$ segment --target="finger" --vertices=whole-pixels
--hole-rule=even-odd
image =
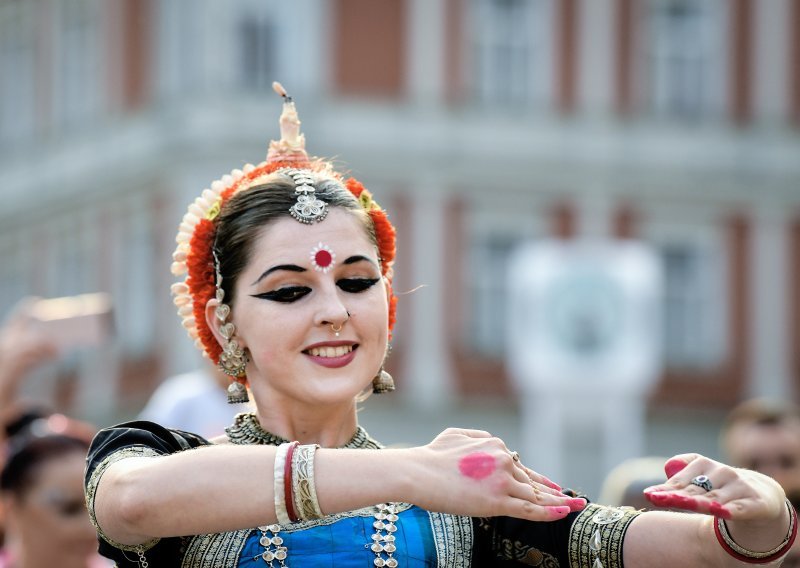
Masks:
[[[456,428],[448,428],[442,433],[447,434],[461,435],[473,438],[491,438],[494,436],[487,431],[481,430],[468,429]]]
[[[666,462],[664,467],[667,480],[663,483],[654,485],[649,487],[644,490],[646,492],[655,491],[674,490],[688,487],[691,483],[692,479],[699,475],[708,474],[719,467],[718,463],[698,454],[681,454],[672,457]],[[691,493],[695,493],[694,489]]]
[[[665,464],[664,469],[667,479],[669,479],[682,470],[688,465],[688,462],[678,457],[673,457],[668,460]]]
[[[559,493],[562,491],[562,487],[557,484],[544,475],[522,465],[526,472],[528,476],[531,480],[546,486],[550,488]]]
[[[552,495],[561,496],[563,495],[561,488],[544,476],[537,473],[521,464],[517,464],[517,467],[522,477],[515,473],[515,478],[522,481],[525,481],[529,484],[536,485],[543,491]]]
[[[645,496],[654,506],[661,508],[677,509],[687,511],[708,514],[726,519],[732,518],[732,513],[730,503],[705,496],[695,496],[678,493],[664,492],[647,493]]]
[[[736,475],[732,470],[722,467],[714,467],[712,460],[697,461],[704,471],[709,471],[710,475],[700,474],[685,482],[679,477],[686,477],[682,474],[676,475],[664,485],[656,488],[648,488],[643,495],[655,506],[710,514],[730,519],[730,510],[725,504],[731,499],[740,494],[741,490],[736,489]]]
[[[575,498],[559,493],[551,493],[546,486],[533,482],[522,483],[514,482],[509,488],[509,495],[516,498],[525,499],[543,507],[552,506],[559,507],[566,506],[572,511],[579,511],[584,509],[587,503],[585,499],[579,498]]]
[[[568,506],[539,506],[534,504],[527,500],[510,497],[508,501],[504,504],[502,514],[513,517],[533,521],[540,521],[549,522],[563,519],[571,512]]]

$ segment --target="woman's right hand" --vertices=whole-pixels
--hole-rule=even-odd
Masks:
[[[582,510],[587,502],[583,499],[570,497],[561,493],[560,487],[544,476],[524,466],[516,455],[508,449],[504,442],[485,431],[450,428],[440,434],[430,443],[424,446],[410,449],[420,470],[412,489],[413,503],[428,510],[475,517],[508,516],[535,521],[551,521],[564,518],[572,511]]]

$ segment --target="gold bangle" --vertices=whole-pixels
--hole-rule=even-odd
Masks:
[[[320,508],[315,486],[314,473],[314,455],[319,445],[299,445],[293,454],[292,475],[292,485],[296,512],[301,520],[310,520],[325,517]]]
[[[752,551],[741,546],[735,542],[729,532],[727,525],[722,517],[717,517],[716,522],[716,531],[718,540],[727,553],[741,561],[749,563],[766,563],[779,558],[788,552],[797,534],[797,515],[794,508],[787,498],[786,505],[790,515],[790,527],[784,539],[779,545],[768,551],[762,552]]]

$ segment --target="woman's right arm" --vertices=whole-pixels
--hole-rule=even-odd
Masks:
[[[321,449],[316,452],[314,471],[317,493],[322,511],[327,514],[352,510],[388,501],[409,502],[430,510],[472,516],[506,515],[531,520],[555,520],[583,507],[585,501],[564,496],[544,478],[514,461],[502,441],[481,431],[449,429],[426,446],[403,449],[367,450]],[[93,503],[94,516],[105,536],[123,545],[137,545],[159,537],[224,532],[277,522],[273,491],[273,474],[276,448],[271,446],[214,445],[156,457],[130,457],[110,464],[97,482]]]

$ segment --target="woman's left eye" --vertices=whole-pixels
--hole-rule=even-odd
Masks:
[[[342,290],[346,292],[355,293],[363,292],[379,282],[380,278],[348,278],[344,279],[337,280],[337,286]]]

